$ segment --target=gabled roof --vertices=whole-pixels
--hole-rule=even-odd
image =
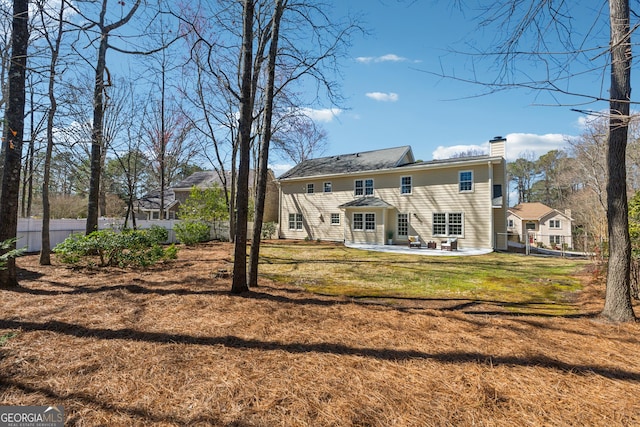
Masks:
[[[137,200],[139,208],[143,210],[160,210],[160,190],[154,190]],[[164,195],[164,204],[165,209],[170,209],[175,205],[179,203],[175,198],[175,194],[172,189],[166,189]]]
[[[550,214],[560,214],[568,218],[569,216],[555,209],[551,208],[547,206],[542,203],[536,202],[531,202],[529,203],[521,203],[513,207],[508,209],[508,212],[513,214],[523,220],[535,220],[539,221],[544,217]]]
[[[377,197],[366,196],[351,201],[343,204],[337,207],[343,209],[343,208],[364,207],[369,207],[388,208],[392,207],[391,205],[381,199]]]
[[[280,176],[279,179],[298,178],[322,175],[337,174],[394,168],[407,164],[415,163],[415,160],[410,146],[402,146],[393,148],[362,152],[305,160]]]

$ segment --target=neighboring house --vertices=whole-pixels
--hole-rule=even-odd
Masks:
[[[165,208],[170,219],[177,218],[177,214],[180,204],[184,203],[188,197],[193,187],[201,189],[210,188],[217,184],[220,188],[224,188],[217,172],[213,171],[198,171],[183,180],[177,183],[165,192]],[[278,191],[277,186],[273,172],[268,170],[267,189],[265,200],[265,210],[263,222],[273,222],[277,221],[278,215]],[[145,196],[139,200],[139,211],[143,212],[145,219],[159,219],[159,191],[155,191]],[[254,170],[250,170],[249,179],[249,188],[250,194],[255,194],[255,174]],[[227,185],[231,184],[230,172],[227,172]]]
[[[540,203],[536,202],[532,203],[522,203],[512,208],[508,209],[507,220],[507,230],[510,235],[518,236],[518,242],[525,242],[528,237],[530,244],[541,244],[547,247],[561,247],[565,243],[567,248],[573,248],[572,235],[572,224],[571,211],[567,209],[564,213]]]
[[[161,204],[160,190],[154,190],[136,201],[137,205],[136,210],[137,214],[136,217],[140,219],[149,220],[156,220],[160,219],[160,202]],[[175,195],[173,189],[166,189],[164,195],[164,205],[167,219],[176,219],[180,203],[175,199]]]
[[[506,181],[505,138],[497,137],[490,141],[490,155],[421,162],[415,161],[411,147],[407,146],[306,160],[280,176],[280,237],[292,239],[314,239],[359,243],[384,244],[392,232],[394,243],[408,244],[409,236],[418,235],[423,243],[435,241],[439,248],[443,240],[457,238],[458,248],[506,249]]]

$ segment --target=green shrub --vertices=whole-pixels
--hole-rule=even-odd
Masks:
[[[274,222],[267,222],[263,224],[262,229],[262,239],[272,239],[274,234],[276,233],[276,223]]]
[[[177,249],[171,246],[166,249],[160,244],[167,240],[168,232],[161,227],[155,226],[148,230],[125,230],[119,233],[112,230],[104,230],[96,231],[88,235],[75,234],[70,236],[54,248],[53,252],[60,256],[62,263],[77,264],[85,258],[90,265],[97,256],[100,266],[118,266],[122,267],[133,266],[145,267],[154,264],[159,261],[169,259],[175,259],[177,255]]]
[[[14,258],[21,256],[26,250],[26,248],[16,249],[11,249],[14,244],[17,240],[17,238],[13,238],[0,242],[0,251],[8,251],[0,255],[0,270],[4,269],[8,260]]]
[[[174,228],[178,241],[186,245],[194,245],[201,242],[205,242],[210,240],[210,228],[208,224],[202,221],[194,220],[183,220],[175,225]]]

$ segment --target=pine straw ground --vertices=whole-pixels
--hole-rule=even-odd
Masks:
[[[578,302],[584,316],[561,318],[481,314],[432,306],[391,306],[310,294],[300,289],[267,281],[245,296],[230,296],[230,279],[216,273],[229,265],[231,245],[215,244],[195,249],[182,249],[177,262],[136,272],[112,269],[77,271],[64,266],[40,267],[36,255],[19,258],[22,289],[0,292],[3,308],[0,322],[0,405],[63,405],[68,425],[86,426],[171,425],[270,426],[430,426],[456,425],[507,426],[640,426],[640,324],[608,324],[591,315],[601,308],[603,288],[589,284]]]

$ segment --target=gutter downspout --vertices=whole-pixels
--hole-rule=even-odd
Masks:
[[[496,241],[494,221],[493,196],[493,167],[491,161],[488,162],[489,186],[489,193],[490,225],[490,239],[493,251],[497,250],[496,249]]]

